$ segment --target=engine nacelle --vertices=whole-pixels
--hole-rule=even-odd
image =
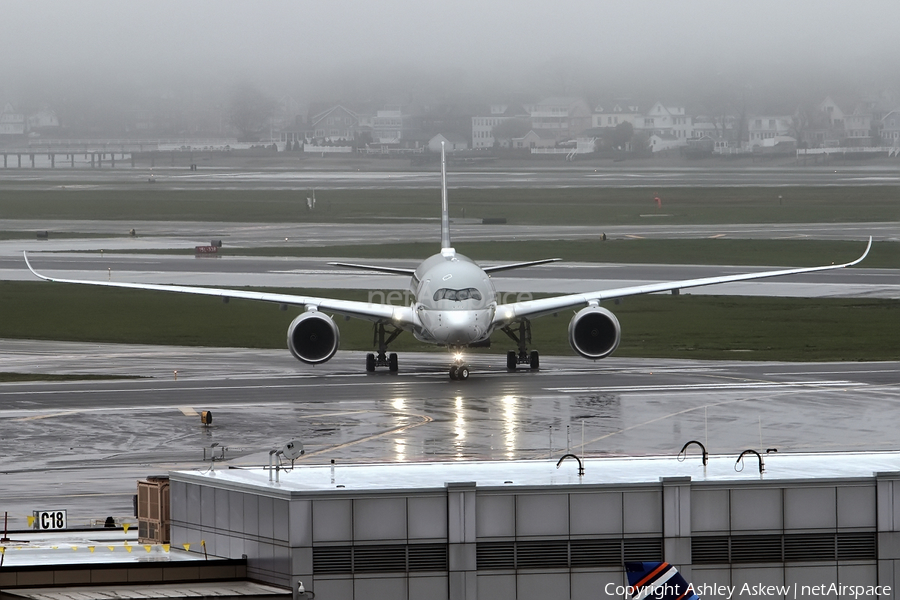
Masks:
[[[604,358],[614,352],[619,344],[621,335],[621,326],[612,312],[600,307],[586,307],[575,314],[568,327],[568,336],[571,347],[580,355],[589,359],[599,359]]]
[[[310,311],[302,314],[292,321],[287,332],[287,344],[294,357],[303,362],[310,364],[317,364],[326,362],[336,353],[339,343],[339,330],[335,323],[328,316],[315,311]]]

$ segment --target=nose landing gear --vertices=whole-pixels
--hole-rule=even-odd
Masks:
[[[470,373],[469,365],[465,363],[461,354],[458,354],[454,359],[454,363],[450,365],[449,374],[451,380],[467,380]]]

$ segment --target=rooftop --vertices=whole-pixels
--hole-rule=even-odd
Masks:
[[[442,489],[450,482],[473,482],[479,487],[507,487],[624,485],[659,482],[661,478],[688,477],[694,482],[729,483],[790,480],[870,478],[876,473],[900,471],[900,452],[821,453],[813,454],[764,454],[765,470],[761,476],[756,455],[745,456],[742,471],[736,455],[710,456],[708,465],[704,468],[697,447],[692,447],[684,461],[674,457],[646,457],[592,458],[584,459],[584,476],[578,476],[578,463],[569,458],[557,469],[557,460],[475,462],[477,461],[303,466],[278,473],[280,482],[270,481],[267,468],[172,472],[172,479],[232,488],[264,488],[279,495],[295,493],[353,493],[392,490],[419,490]]]
[[[0,542],[0,550],[3,554],[3,567],[15,567],[45,565],[71,565],[190,561],[205,560],[202,553],[189,553],[182,549],[159,544],[140,544],[137,540],[137,526],[125,533],[120,529],[106,529],[71,531],[59,531],[9,532],[9,541]]]

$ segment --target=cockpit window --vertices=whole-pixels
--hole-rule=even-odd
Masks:
[[[471,299],[480,301],[483,297],[477,288],[468,288],[456,290],[447,288],[441,288],[436,291],[433,297],[434,301],[442,300],[461,301]]]

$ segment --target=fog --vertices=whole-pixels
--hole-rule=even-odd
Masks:
[[[722,0],[653,1],[649,0],[548,2],[535,0],[424,2],[419,0],[339,1],[239,1],[4,0],[1,44],[4,60],[0,80],[0,100],[29,104],[90,99],[94,103],[131,101],[135,98],[176,96],[187,102],[200,96],[220,95],[237,83],[251,83],[275,97],[289,95],[301,102],[330,101],[406,102],[423,97],[448,101],[493,102],[520,96],[579,94],[591,99],[622,96],[695,102],[722,93],[750,95],[757,104],[787,104],[827,94],[900,88],[896,27],[900,20],[900,3],[895,0],[863,0],[852,5],[836,0],[730,2]]]

